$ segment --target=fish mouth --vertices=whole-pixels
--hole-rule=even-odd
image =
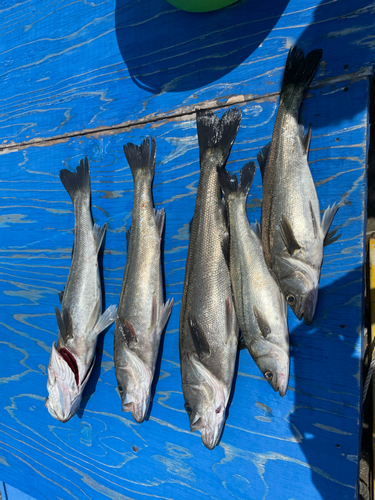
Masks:
[[[276,392],[278,391],[280,396],[283,397],[286,395],[288,387],[288,376],[287,378],[284,374],[280,374],[278,378],[278,382]]]
[[[297,315],[298,319],[302,319],[303,318],[306,325],[310,325],[312,323],[315,313],[318,296],[318,286],[309,292],[305,297],[303,301],[300,315]]]
[[[139,402],[131,401],[127,395],[123,400],[122,407],[122,412],[131,412],[134,420],[138,423],[143,423],[147,415],[147,412],[149,405],[147,400],[143,400]]]
[[[203,443],[207,449],[212,450],[216,447],[219,442],[220,441],[224,426],[224,422],[222,422],[222,424],[216,428],[213,432],[209,430],[205,429],[202,429],[201,434],[201,438]]]

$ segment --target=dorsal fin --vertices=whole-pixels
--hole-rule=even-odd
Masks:
[[[311,137],[312,132],[311,129],[311,125],[310,123],[308,129],[304,137],[302,134],[302,142],[304,149],[306,155],[308,156],[309,151],[310,147]]]
[[[129,250],[130,241],[131,233],[131,228],[128,228],[130,229],[126,230],[126,235],[127,249],[127,253]]]
[[[329,229],[336,214],[339,208],[339,205],[333,204],[332,207],[330,206],[326,209],[323,215],[321,224],[322,226],[323,234],[326,236],[328,233]]]
[[[257,159],[261,173],[263,179],[269,153],[270,152],[271,142],[270,142],[265,146],[263,147],[261,151],[257,154]]]
[[[194,217],[190,220],[189,225],[189,238],[190,238],[192,230],[193,221]]]
[[[338,228],[336,228],[333,230],[328,232],[324,239],[323,246],[327,246],[333,243],[339,239],[342,235],[341,233],[336,236],[335,237],[336,232],[337,234]]]

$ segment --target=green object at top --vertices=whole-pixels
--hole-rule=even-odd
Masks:
[[[215,10],[220,9],[236,2],[238,0],[166,0],[173,6],[185,11],[194,12],[206,12]]]

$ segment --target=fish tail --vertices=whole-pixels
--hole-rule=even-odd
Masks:
[[[134,181],[138,174],[149,176],[151,181],[154,179],[155,166],[156,146],[156,141],[154,137],[151,137],[151,150],[150,147],[150,139],[147,137],[140,146],[135,145],[132,143],[128,143],[122,147],[132,173]]]
[[[229,155],[230,151],[235,139],[240,125],[242,113],[238,108],[231,108],[224,113],[221,119],[211,111],[203,110],[197,110],[196,115],[197,128],[200,156],[201,168],[209,150],[220,150],[220,155],[218,158],[214,157],[214,161],[210,162],[205,162],[205,165],[212,165],[215,169],[218,163],[224,165]]]
[[[62,169],[59,174],[62,183],[70,196],[74,205],[78,199],[85,199],[90,202],[91,193],[90,170],[89,164],[87,155],[84,160],[82,159],[76,169],[76,172],[65,169]]]
[[[230,174],[227,170],[222,168],[218,168],[218,172],[219,182],[224,195],[226,202],[230,196],[235,196],[240,198],[246,200],[250,190],[253,180],[255,173],[256,166],[254,162],[249,162],[245,164],[240,173],[240,184],[235,174]]]
[[[290,48],[285,67],[284,75],[281,90],[281,99],[284,99],[289,96],[303,100],[312,81],[319,66],[323,53],[322,49],[316,49],[310,52],[304,57],[303,50],[295,46]]]

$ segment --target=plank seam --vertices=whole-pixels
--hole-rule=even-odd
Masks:
[[[31,147],[43,147],[63,143],[68,141],[73,138],[83,137],[92,135],[115,134],[123,132],[132,127],[165,121],[173,121],[186,118],[194,115],[197,109],[205,109],[214,111],[238,104],[242,104],[259,101],[274,100],[280,95],[280,92],[273,92],[259,96],[253,96],[250,94],[239,94],[207,101],[202,101],[201,103],[176,109],[174,112],[154,116],[149,115],[137,120],[124,122],[116,125],[99,127],[77,131],[45,138],[37,138],[21,142],[17,144],[13,141],[9,144],[4,144],[0,146],[0,155],[14,152]],[[368,66],[354,73],[341,75],[324,79],[317,82],[309,87],[312,89],[317,89],[347,81],[351,84],[374,75],[373,66]],[[221,99],[226,99],[225,102],[220,102]]]

